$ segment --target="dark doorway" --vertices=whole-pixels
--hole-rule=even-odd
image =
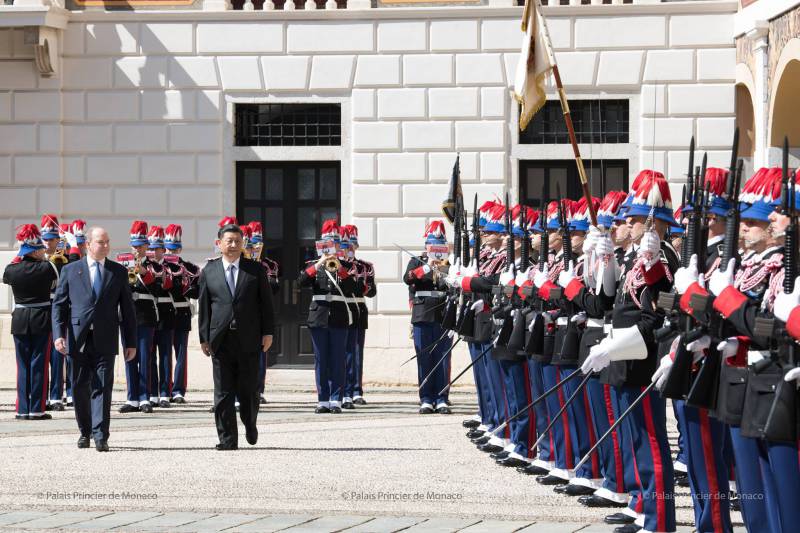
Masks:
[[[519,202],[538,209],[542,197],[549,201],[556,200],[557,194],[557,183],[563,196],[575,200],[579,199],[583,195],[576,164],[574,160],[520,160],[519,165],[520,195]],[[592,195],[602,198],[609,190],[628,190],[628,160],[585,160],[584,165],[589,182]]]
[[[268,357],[268,366],[295,367],[313,366],[314,358],[310,335],[306,325],[308,308],[311,298],[311,289],[301,289],[296,282],[298,274],[308,261],[315,258],[315,242],[319,237],[321,222],[329,218],[339,218],[341,190],[339,162],[237,162],[237,217],[242,224],[259,219],[264,227],[264,254],[280,264],[281,281],[280,290],[273,300],[277,322],[276,335]]]

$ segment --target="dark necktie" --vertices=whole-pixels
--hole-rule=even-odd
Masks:
[[[94,280],[92,286],[92,290],[94,299],[97,300],[102,288],[102,276],[100,268],[100,263],[95,261],[94,265],[95,271],[95,275]]]
[[[235,290],[235,279],[234,274],[236,269],[235,265],[231,264],[228,269],[228,278],[227,282],[232,297],[234,296]]]

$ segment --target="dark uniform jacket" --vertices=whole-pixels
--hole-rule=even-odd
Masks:
[[[447,288],[443,274],[434,279],[434,270],[432,269],[426,273],[424,267],[428,260],[427,255],[423,254],[420,259],[412,258],[406,268],[403,278],[404,282],[409,286],[409,297],[412,308],[411,324],[427,322],[441,323],[443,318]],[[425,264],[420,264],[421,259]]]
[[[299,273],[298,284],[302,287],[311,287],[313,295],[309,306],[308,327],[319,327],[348,328],[357,318],[347,303],[347,295],[354,293],[355,281],[351,279],[349,263],[342,262],[339,270],[335,273],[328,272],[323,268],[317,269],[314,261],[308,263],[307,267]]]
[[[156,274],[160,273],[162,267],[147,257],[142,262],[140,271],[137,276],[136,282],[131,285],[132,295],[135,305],[137,326],[157,327],[159,321],[159,314],[157,301],[158,297],[163,295],[156,278]]]
[[[20,262],[9,264],[6,268],[3,275],[3,283],[11,286],[16,306],[12,314],[11,331],[12,335],[41,335],[48,334],[51,329],[51,308],[50,303],[51,291],[58,277],[55,266],[48,261],[39,261],[26,256]]]
[[[359,259],[355,259],[353,263],[357,287],[355,297],[358,308],[358,322],[357,327],[360,329],[368,329],[368,309],[364,297],[372,298],[376,296],[377,290],[375,281],[374,268],[372,263]]]
[[[198,283],[199,281],[200,268],[196,265],[179,258],[177,263],[183,268],[177,283],[180,288],[172,293],[175,309],[175,324],[174,329],[180,331],[191,331],[192,309],[189,299],[198,299],[199,293]]]

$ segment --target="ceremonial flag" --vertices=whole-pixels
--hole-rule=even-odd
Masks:
[[[521,26],[525,34],[522,45],[519,61],[517,65],[513,95],[521,106],[519,121],[520,131],[524,130],[535,114],[546,103],[546,96],[544,90],[544,78],[549,75],[556,63],[546,25],[539,0],[526,0]]]

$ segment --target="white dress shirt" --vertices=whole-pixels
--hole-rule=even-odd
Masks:
[[[235,266],[235,270],[233,274],[234,288],[238,281],[238,277],[240,269],[240,261],[241,257],[232,263],[228,262],[223,256],[222,258],[222,263],[226,282],[226,284],[230,276],[229,271],[231,265]]]
[[[104,275],[104,265],[105,259],[97,261],[88,256],[87,257],[87,261],[89,269],[90,281],[90,287],[94,287],[94,282],[97,270],[94,263],[99,263],[99,268],[101,279]]]

